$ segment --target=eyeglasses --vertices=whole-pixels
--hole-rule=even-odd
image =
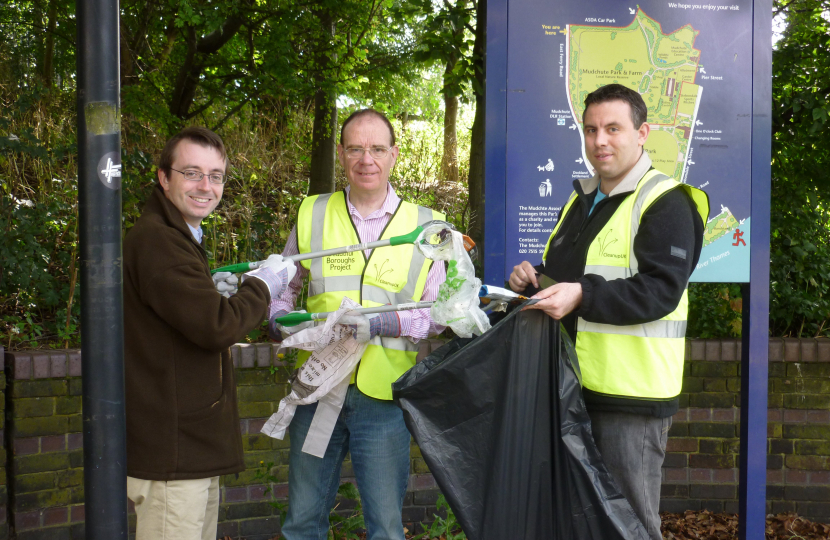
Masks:
[[[192,170],[182,171],[170,168],[172,170],[181,173],[186,180],[192,182],[200,182],[203,177],[207,176],[210,182],[214,184],[223,184],[227,181],[225,175],[220,173],[203,173],[199,171]]]
[[[346,157],[353,159],[358,159],[362,157],[367,150],[373,159],[381,159],[387,156],[392,147],[374,146],[368,149],[360,147],[349,147],[344,150]]]

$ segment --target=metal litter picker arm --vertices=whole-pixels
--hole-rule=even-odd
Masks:
[[[290,260],[294,262],[322,257],[371,249],[388,246],[392,246],[415,243],[417,239],[424,229],[420,225],[409,233],[387,239],[318,251],[285,257],[286,260]],[[211,275],[220,272],[230,272],[234,273],[245,272],[258,268],[264,261],[257,261],[255,262],[247,262],[230,265],[211,270]]]

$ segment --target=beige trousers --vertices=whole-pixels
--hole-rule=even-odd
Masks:
[[[127,495],[134,503],[137,516],[136,540],[216,540],[219,502],[219,476],[202,479],[167,481],[154,481],[127,477]]]

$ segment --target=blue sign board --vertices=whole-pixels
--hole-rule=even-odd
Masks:
[[[599,86],[616,82],[638,90],[647,104],[651,131],[645,147],[656,169],[708,192],[711,208],[704,238],[704,247],[692,281],[749,282],[752,100],[752,0],[730,0],[722,5],[659,1],[642,3],[611,1],[553,2],[542,0],[525,0],[507,3],[506,184],[504,195],[505,254],[500,271],[505,279],[522,259],[538,265],[546,242],[573,187],[574,180],[594,175],[584,150],[582,119],[584,97]]]

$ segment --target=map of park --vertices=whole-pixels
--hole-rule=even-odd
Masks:
[[[581,126],[584,100],[588,93],[605,84],[619,83],[637,90],[642,96],[648,108],[648,119],[651,131],[645,147],[656,168],[681,181],[685,179],[685,168],[701,96],[702,88],[694,83],[701,53],[693,47],[698,32],[688,24],[669,34],[664,34],[660,24],[649,17],[638,7],[633,23],[625,27],[568,25],[567,80],[571,110],[577,122]]]

